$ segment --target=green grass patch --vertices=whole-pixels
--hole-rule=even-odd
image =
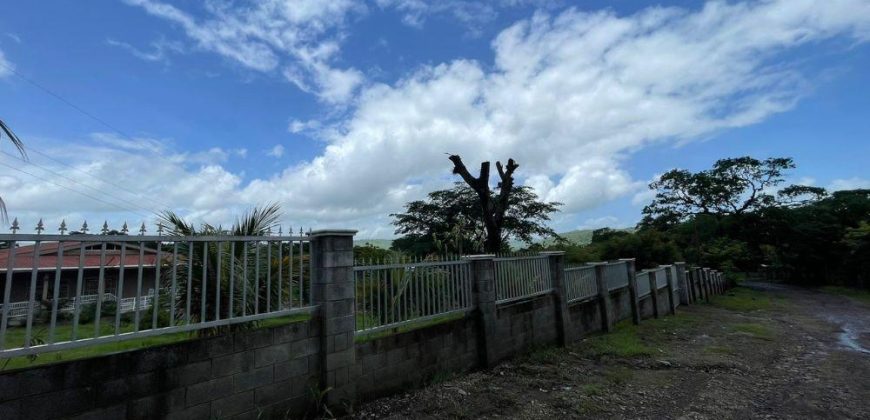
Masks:
[[[728,291],[725,295],[714,297],[712,303],[713,305],[734,311],[742,312],[746,312],[769,309],[773,301],[772,297],[763,292],[744,287],[736,287]]]
[[[542,347],[544,346],[534,349],[527,354],[527,360],[533,363],[540,364],[551,364],[556,362],[563,353],[564,349],[559,347],[550,346]]]
[[[461,313],[446,314],[442,316],[420,320],[421,321],[413,321],[391,328],[367,333],[365,332],[355,335],[355,342],[359,343],[363,343],[375,340],[392,335],[430,327],[435,325],[452,321],[464,318],[467,314]]]
[[[627,383],[633,377],[633,373],[631,369],[627,367],[623,366],[612,366],[604,371],[604,377],[609,381],[615,385],[623,385]]]
[[[820,288],[821,291],[832,294],[844,296],[860,301],[866,304],[870,304],[870,291],[840,286],[825,286]]]
[[[41,353],[35,356],[22,356],[0,360],[0,370],[20,368],[98,356],[115,353],[174,343],[197,338],[197,331],[179,332],[131,339],[51,352]],[[251,329],[271,328],[308,320],[312,317],[309,313],[301,313],[253,322],[249,324]],[[22,347],[25,341],[25,327],[15,327],[7,329],[6,340],[6,348]],[[73,326],[69,321],[56,324],[55,342],[70,340],[72,336]],[[95,323],[91,323],[78,325],[78,339],[95,337]],[[114,334],[115,328],[113,319],[108,322],[104,318],[100,325],[100,337]],[[34,327],[32,337],[47,341],[48,337],[48,328],[40,325]],[[130,323],[122,323],[120,327],[120,333],[133,332],[134,326]],[[150,325],[151,318],[141,322]]]
[[[632,358],[636,357],[649,356],[653,354],[654,349],[647,345],[639,336],[637,327],[628,322],[621,322],[616,325],[613,332],[594,336],[586,340],[583,344],[585,353],[595,357],[610,356],[625,358]]]
[[[716,354],[735,355],[736,351],[730,347],[724,346],[708,346],[703,349],[704,353],[712,354]]]
[[[772,329],[764,325],[755,323],[738,323],[730,326],[731,329],[736,332],[745,333],[759,339],[768,340],[768,341],[773,339],[773,333]]]
[[[585,384],[580,388],[584,394],[588,396],[596,396],[604,394],[606,388],[602,384],[594,383]]]

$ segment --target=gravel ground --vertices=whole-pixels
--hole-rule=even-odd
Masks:
[[[678,418],[682,419],[733,418],[870,418],[870,307],[851,298],[756,282],[708,303],[679,308],[677,316],[642,322],[640,327],[621,325],[618,334],[596,335],[565,348],[540,349],[491,369],[451,378],[436,378],[429,387],[358,406],[351,418],[529,418]]]

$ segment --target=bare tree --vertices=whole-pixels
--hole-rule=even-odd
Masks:
[[[496,162],[497,171],[500,178],[498,195],[494,196],[489,186],[490,162],[486,161],[481,163],[479,176],[475,177],[470,173],[458,155],[450,155],[449,159],[454,163],[453,173],[460,175],[463,179],[477,194],[481,206],[483,220],[486,232],[484,247],[485,252],[494,253],[500,251],[503,245],[502,232],[505,218],[505,214],[508,209],[510,196],[514,187],[513,173],[519,166],[513,159],[509,159],[505,168],[500,162]]]
[[[22,158],[26,160],[27,158],[23,143],[7,125],[0,119],[0,138],[5,134],[17,149]],[[3,201],[1,196],[0,199],[0,218],[5,222],[7,219],[7,213],[4,201]]]

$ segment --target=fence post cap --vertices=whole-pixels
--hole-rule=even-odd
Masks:
[[[635,258],[619,258],[618,261],[634,261],[637,259]]]
[[[467,260],[477,260],[492,259],[496,257],[495,254],[476,254],[472,255],[464,255],[460,258],[462,259]]]
[[[309,235],[310,237],[331,236],[353,236],[359,231],[351,229],[322,229],[313,231]]]
[[[540,251],[539,253],[540,255],[553,256],[563,255],[567,253],[564,251]]]

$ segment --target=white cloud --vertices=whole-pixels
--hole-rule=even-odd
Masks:
[[[266,152],[267,156],[271,156],[277,158],[278,158],[282,157],[285,151],[285,149],[283,145],[277,144],[279,145],[276,145],[271,149]]]
[[[116,144],[111,151],[88,150],[93,164],[77,163],[105,178],[131,183],[134,187],[205,220],[226,221],[235,209],[273,200],[279,201],[293,224],[362,228],[361,238],[381,231],[389,222],[387,215],[406,202],[453,181],[446,153],[459,153],[474,169],[481,160],[517,158],[521,183],[535,186],[544,199],[566,202],[565,213],[575,213],[619,197],[642,193],[644,182],[634,181],[624,166],[628,157],[651,143],[687,141],[725,129],[752,124],[791,107],[809,84],[792,60],[793,49],[840,35],[861,43],[870,35],[870,3],[857,0],[833,0],[824,3],[804,0],[741,3],[713,2],[696,11],[654,7],[628,17],[609,12],[585,12],[573,9],[554,16],[539,13],[504,30],[492,43],[495,59],[492,65],[464,59],[424,67],[392,84],[371,84],[360,91],[346,120],[325,128],[298,120],[290,124],[289,131],[315,130],[327,144],[322,154],[309,161],[298,163],[271,177],[248,180],[223,168],[218,158],[206,163],[193,163],[195,157],[153,147],[154,159],[143,159],[132,151],[137,145]],[[10,209],[52,210],[58,213],[79,206],[62,203],[43,191],[55,192],[49,185],[31,191],[25,181],[8,188]],[[273,48],[280,40],[266,40],[264,25],[241,32],[248,45],[262,45],[275,59],[270,68],[279,68]],[[231,42],[210,29],[200,42],[215,51]],[[336,53],[333,46],[310,55],[323,62]],[[228,12],[216,11],[216,18],[233,22]],[[217,23],[194,24],[188,32],[194,32]],[[151,13],[175,14],[178,9],[166,8]],[[301,84],[312,83],[303,66]],[[0,171],[1,177],[17,177],[14,173]],[[184,26],[186,14],[176,18]],[[226,31],[241,31],[231,24]],[[0,178],[4,186],[13,181]]]
[[[447,15],[467,26],[472,35],[479,34],[479,26],[494,21],[498,16],[501,8],[511,8],[527,6],[532,6],[543,9],[552,8],[562,2],[557,0],[502,0],[494,1],[452,0],[430,1],[422,0],[376,0],[376,4],[383,9],[391,8],[402,14],[402,22],[406,25],[422,29],[428,17],[436,15]]]
[[[127,43],[119,41],[110,38],[105,41],[107,45],[120,48],[127,51],[136,57],[142,60],[152,62],[159,62],[168,63],[170,53],[181,53],[185,51],[180,43],[160,39],[150,43],[151,51],[141,50]]]
[[[229,3],[206,2],[205,7],[209,18],[199,19],[174,6],[152,0],[125,0],[129,4],[141,7],[148,13],[179,25],[192,40],[201,48],[221,55],[253,70],[268,72],[282,68],[285,76],[302,90],[315,93],[322,100],[328,103],[343,103],[351,99],[355,90],[365,81],[362,73],[352,68],[335,68],[336,55],[343,35],[340,30],[349,14],[364,12],[365,7],[350,0],[321,1],[317,0],[304,0],[292,2],[277,0],[260,1],[249,7],[233,7]]]
[[[2,50],[0,50],[0,79],[11,75],[15,67],[5,56]]]
[[[841,179],[836,179],[831,182],[828,189],[832,191],[844,190],[863,189],[870,189],[870,179],[866,179],[858,177],[851,177],[853,178]]]

